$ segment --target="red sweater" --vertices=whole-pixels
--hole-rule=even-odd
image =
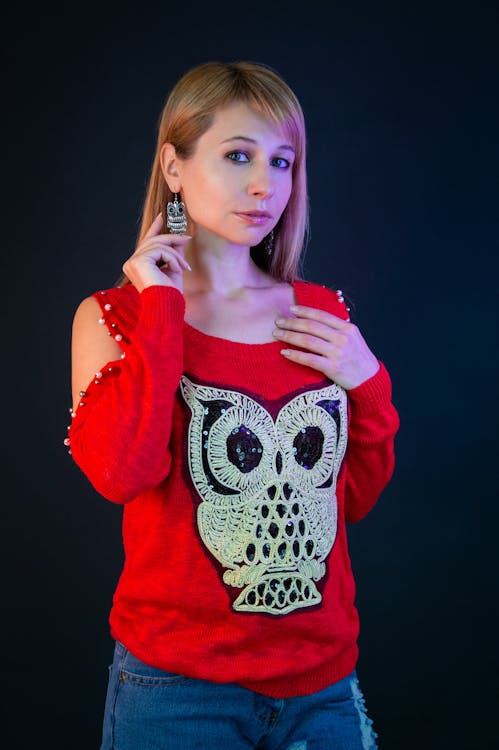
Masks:
[[[125,564],[113,600],[110,616],[111,634],[141,660],[163,670],[217,682],[233,682],[272,697],[292,697],[318,691],[350,674],[358,660],[359,619],[354,603],[355,587],[347,546],[345,521],[358,521],[370,511],[392,474],[394,463],[393,441],[400,422],[391,400],[391,382],[384,365],[365,383],[347,392],[315,370],[292,362],[281,355],[282,342],[247,344],[207,335],[184,322],[185,300],[177,289],[152,285],[139,294],[133,284],[94,293],[102,309],[101,321],[124,349],[120,359],[105,364],[85,390],[69,429],[72,457],[99,493],[113,502],[124,504],[123,529]],[[297,304],[320,308],[347,319],[346,307],[335,292],[306,281],[293,282]]]

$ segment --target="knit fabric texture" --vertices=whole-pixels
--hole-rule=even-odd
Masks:
[[[88,385],[73,416],[69,437],[72,457],[98,493],[123,507],[124,567],[114,595],[110,616],[110,633],[141,660],[165,671],[217,682],[234,682],[270,697],[287,698],[316,692],[352,673],[358,658],[359,617],[355,604],[355,585],[348,552],[346,522],[359,521],[370,511],[393,474],[395,436],[400,422],[391,398],[391,379],[382,361],[377,373],[358,387],[346,391],[317,370],[294,363],[280,354],[284,342],[248,344],[205,334],[184,321],[185,299],[177,289],[157,285],[138,292],[132,284],[94,292],[102,311],[101,322],[119,343],[123,353],[118,360],[105,363]],[[292,283],[296,302],[349,319],[345,304],[335,291],[301,279]]]

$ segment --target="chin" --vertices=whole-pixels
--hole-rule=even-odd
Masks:
[[[245,248],[252,247],[260,243],[263,238],[257,237],[257,238],[246,235],[237,234],[237,235],[232,234],[230,235],[218,235],[219,238],[229,244],[234,245],[241,246],[241,248]]]
[[[260,228],[248,228],[242,231],[241,230],[234,232],[233,230],[225,234],[198,223],[192,236],[198,235],[198,239],[205,238],[209,241],[210,236],[219,241],[222,241],[232,245],[238,245],[244,248],[253,247],[259,244],[270,231],[270,229],[265,231]]]

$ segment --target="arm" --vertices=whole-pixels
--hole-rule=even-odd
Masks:
[[[97,300],[89,297],[81,303],[74,316],[72,346],[73,392],[73,420],[68,433],[73,458],[97,491],[109,500],[118,503],[130,503],[138,494],[160,483],[169,474],[171,457],[168,445],[170,437],[174,395],[180,380],[183,364],[182,331],[185,302],[181,292],[174,287],[154,285],[146,288],[140,293],[141,307],[136,326],[129,336],[130,342],[123,359],[115,339],[105,336],[97,321],[101,313]]]
[[[391,401],[391,382],[390,377],[383,363],[379,362],[380,368],[373,376],[355,388],[348,390],[350,412],[349,421],[348,444],[342,469],[345,473],[345,517],[347,521],[353,522],[361,520],[372,508],[393,474],[394,464],[394,438],[400,423],[398,414]]]

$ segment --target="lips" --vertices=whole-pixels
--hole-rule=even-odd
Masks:
[[[255,210],[256,211],[238,212],[239,215],[253,216],[260,217],[272,218],[270,214],[268,212]]]
[[[236,212],[235,215],[243,222],[248,225],[260,226],[268,223],[272,218],[272,217],[268,212],[264,211],[252,211],[250,212]]]

